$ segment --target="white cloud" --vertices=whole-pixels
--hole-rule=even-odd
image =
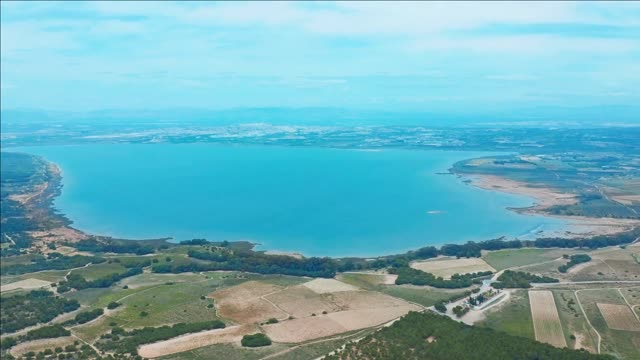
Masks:
[[[91,32],[96,34],[103,35],[116,35],[137,34],[141,33],[145,31],[145,26],[139,21],[106,20],[97,22],[91,27]]]
[[[453,38],[442,37],[422,39],[414,41],[409,44],[408,49],[418,52],[425,51],[431,51],[456,50],[479,53],[514,53],[535,55],[544,54],[554,55],[560,53],[580,52],[603,53],[640,51],[640,42],[632,40],[618,39],[583,38],[567,38],[545,35],[509,35],[504,36]]]

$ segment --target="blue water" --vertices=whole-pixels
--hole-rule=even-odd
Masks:
[[[212,240],[248,240],[260,243],[262,249],[302,252],[306,255],[346,256],[351,255],[366,256],[396,253],[424,246],[521,235],[535,229],[561,226],[558,220],[516,214],[505,208],[531,205],[530,199],[478,189],[468,185],[453,176],[435,174],[446,170],[456,161],[486,155],[478,152],[425,151],[394,150],[368,151],[303,147],[229,146],[206,144],[103,144],[95,145],[34,147],[19,150],[41,155],[62,167],[64,188],[54,205],[72,220],[77,228],[92,233],[132,239],[171,237],[177,239],[206,238]]]

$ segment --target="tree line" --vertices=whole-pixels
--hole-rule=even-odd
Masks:
[[[447,280],[429,273],[409,267],[389,268],[389,274],[397,274],[398,276],[395,281],[396,285],[408,284],[417,285],[426,285],[438,288],[462,288],[471,286],[474,282],[479,283],[482,281],[478,278],[489,276],[493,273],[489,271],[465,274],[455,274],[451,276],[451,279]]]
[[[151,327],[146,327],[127,331],[119,327],[114,327],[110,333],[102,335],[96,346],[103,351],[119,353],[128,353],[133,355],[137,355],[137,349],[139,345],[156,342],[172,338],[185,334],[198,332],[206,330],[219,329],[226,327],[223,321],[217,320],[210,321],[189,323],[179,323],[171,326]]]

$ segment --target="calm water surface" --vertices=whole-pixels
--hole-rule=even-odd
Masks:
[[[559,227],[562,223],[557,220],[516,214],[505,208],[530,205],[530,199],[478,189],[465,184],[454,176],[435,174],[446,170],[456,161],[489,154],[474,152],[388,150],[368,151],[299,147],[229,146],[206,144],[103,144],[95,145],[33,147],[19,150],[40,155],[61,166],[64,189],[54,205],[73,221],[76,228],[93,233],[133,239],[171,237],[177,239],[206,238],[212,240],[249,240],[263,244],[260,248],[333,256],[354,255],[365,256],[395,253],[424,246],[521,235],[538,229]]]

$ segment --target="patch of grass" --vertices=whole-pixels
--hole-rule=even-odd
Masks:
[[[93,280],[110,275],[116,273],[124,273],[127,269],[119,264],[115,263],[110,264],[106,262],[99,264],[93,264],[83,268],[77,269],[72,271],[73,274],[78,274],[82,276],[88,280]]]
[[[160,360],[190,360],[213,359],[238,360],[257,360],[269,355],[285,350],[292,345],[278,344],[272,344],[271,346],[259,348],[243,348],[230,344],[216,344],[199,348],[189,351],[157,358]]]
[[[258,278],[255,279],[263,282],[284,287],[289,286],[295,286],[309,281],[312,279],[308,278],[299,277],[284,275],[258,275]]]
[[[339,275],[339,280],[363,289],[370,290],[377,290],[381,288],[380,282],[381,275],[354,273],[343,273]]]
[[[117,300],[123,297],[145,289],[123,289],[119,286],[113,286],[110,288],[91,288],[63,294],[65,297],[78,300],[82,305],[94,307],[104,307],[109,303]]]
[[[160,285],[139,291],[127,298],[119,301],[122,305],[119,310],[111,317],[125,328],[131,328],[149,326],[158,326],[183,322],[216,320],[215,309],[206,307],[212,300],[208,299],[204,301],[200,299],[200,295],[207,295],[223,284],[217,280],[208,280],[192,283],[176,283],[172,285]],[[149,315],[142,317],[138,315],[144,311]]]
[[[527,290],[519,290],[513,292],[508,302],[495,309],[489,310],[486,315],[486,319],[476,325],[484,326],[508,333],[512,335],[535,339],[534,331],[528,294]]]
[[[519,266],[529,265],[552,260],[562,257],[563,254],[571,255],[585,252],[575,249],[565,249],[555,248],[547,249],[526,248],[522,249],[510,249],[486,252],[482,257],[486,262],[498,271],[504,269]]]
[[[633,306],[634,305],[640,305],[640,287],[633,287],[629,288],[622,288],[621,291],[626,300]]]
[[[191,282],[205,280],[206,278],[204,275],[191,273],[175,274],[166,274],[145,273],[124,279],[119,283],[122,285],[127,285],[131,288],[148,287],[163,284],[170,282],[178,283],[185,282]],[[209,276],[213,278],[218,278],[218,276]]]

